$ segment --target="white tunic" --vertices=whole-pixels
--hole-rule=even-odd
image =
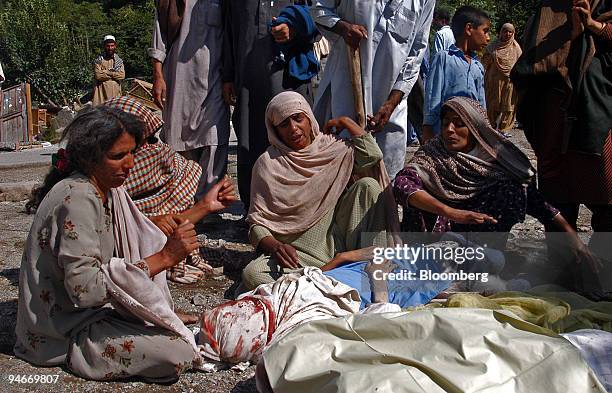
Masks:
[[[156,14],[152,46],[149,50],[149,56],[163,63],[163,70],[167,88],[163,118],[165,123],[162,139],[177,151],[190,150],[204,146],[225,145],[229,140],[229,112],[222,96],[221,64],[222,30],[221,0],[186,0],[180,32],[170,49],[162,39],[158,18]]]
[[[388,98],[391,90],[401,90],[404,94],[404,98],[395,110],[383,131],[374,134],[384,155],[384,162],[391,178],[404,167],[407,123],[407,108],[406,99],[417,79],[420,65],[426,49],[435,1],[431,0],[315,0],[311,9],[311,14],[325,37],[330,41],[331,51],[315,100],[315,113],[319,121],[323,122],[336,117],[346,115],[354,118],[354,107],[346,44],[342,38],[329,30],[341,19],[351,23],[366,26],[368,33],[368,39],[361,42],[360,50],[363,87],[366,115],[374,115]]]

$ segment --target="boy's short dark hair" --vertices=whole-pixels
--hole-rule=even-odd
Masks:
[[[451,15],[449,10],[445,8],[438,8],[434,10],[433,18],[435,19],[439,19],[443,20],[450,21],[451,17]]]
[[[471,23],[474,28],[475,28],[491,20],[487,13],[477,8],[470,6],[462,6],[456,10],[451,23],[451,28],[456,39],[463,36],[466,24]]]

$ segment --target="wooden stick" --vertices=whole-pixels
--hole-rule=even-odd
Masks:
[[[353,92],[355,115],[355,122],[361,127],[365,129],[366,125],[366,118],[365,111],[363,90],[361,74],[361,61],[359,48],[355,49],[347,45],[352,88]]]

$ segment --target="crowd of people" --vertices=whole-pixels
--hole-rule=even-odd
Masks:
[[[496,248],[503,251],[508,232],[529,213],[544,224],[548,233],[563,232],[568,244],[548,249],[552,260],[561,253],[573,256],[563,268],[565,288],[588,295],[610,296],[605,232],[612,232],[612,76],[612,1],[576,0],[565,9],[545,0],[522,34],[522,49],[514,25],[504,22],[490,44],[491,19],[485,11],[468,5],[456,9],[452,17],[444,9],[434,10],[436,1],[300,0],[158,0],[150,56],[153,67],[153,95],[162,119],[139,101],[121,96],[120,81],[126,76],[114,36],[104,36],[104,51],[95,61],[94,107],[81,111],[63,133],[63,145],[41,187],[35,190],[27,208],[36,213],[25,247],[21,268],[16,355],[38,366],[65,365],[72,373],[88,379],[109,380],[138,376],[157,383],[175,380],[187,369],[209,369],[212,364],[262,360],[266,349],[307,322],[362,313],[400,312],[401,308],[424,305],[444,291],[457,288],[456,282],[425,280],[399,287],[373,277],[375,271],[389,272],[454,269],[437,261],[371,263],[374,249],[400,244],[399,231],[440,234],[479,232],[501,233],[501,238],[485,252],[489,265],[473,267],[480,273],[500,273],[494,266]],[[259,255],[244,268],[238,299],[204,312],[197,337],[184,325],[194,318],[174,313],[166,279],[185,284],[203,279],[212,268],[201,258],[194,225],[209,214],[222,211],[238,200],[233,182],[226,176],[231,122],[238,138],[237,165],[238,189],[249,228],[248,238]],[[583,203],[593,212],[591,248],[577,236],[577,208]],[[537,170],[512,140],[519,120],[537,156]],[[257,382],[262,392],[275,383],[271,362]],[[416,131],[420,147],[406,165],[406,146],[411,143],[411,129]],[[478,315],[484,325],[498,323],[493,315]],[[605,336],[601,344],[612,348],[612,338]],[[437,29],[430,49],[430,26]],[[515,370],[517,375],[531,366],[524,364]]]

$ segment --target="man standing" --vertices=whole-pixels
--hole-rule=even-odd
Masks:
[[[157,5],[152,47],[147,51],[152,60],[153,70],[153,93],[155,102],[163,111],[164,126],[161,137],[170,146],[185,157],[199,163],[203,170],[195,200],[201,199],[211,187],[225,175],[227,167],[229,136],[229,111],[223,100],[221,75],[222,19],[220,0],[158,0]]]
[[[313,41],[319,35],[302,0],[224,0],[224,28],[223,69],[224,95],[227,103],[235,106],[232,119],[235,131],[238,138],[237,171],[240,196],[248,213],[252,167],[257,159],[269,146],[265,122],[265,111],[270,100],[278,93],[288,90],[296,91],[312,103],[311,73],[306,72],[300,75],[291,74],[287,65],[292,48],[311,50]],[[276,24],[275,20],[285,7],[299,5],[291,10],[302,26],[296,29],[287,23]],[[289,47],[287,52],[280,50]]]
[[[377,131],[374,135],[384,155],[384,163],[391,178],[404,167],[407,138],[407,106],[406,99],[417,79],[421,62],[427,46],[428,36],[435,0],[397,0],[393,1],[373,0],[316,0],[311,9],[312,16],[332,46],[331,51],[315,102],[315,114],[320,122],[341,116],[355,117],[354,103],[348,62],[347,45],[360,49],[362,85],[366,112],[368,116],[368,127]]]
[[[455,42],[455,37],[449,24],[451,19],[449,11],[446,9],[443,8],[435,10],[432,24],[434,28],[438,29],[435,35],[433,48],[431,54],[431,59],[440,51],[448,50]]]
[[[95,84],[93,94],[93,105],[98,105],[110,99],[121,95],[121,88],[120,83],[125,77],[125,73],[123,60],[115,53],[116,49],[116,41],[114,36],[110,35],[106,35],[103,40],[104,49],[104,53],[100,54],[94,61],[94,70]]]

